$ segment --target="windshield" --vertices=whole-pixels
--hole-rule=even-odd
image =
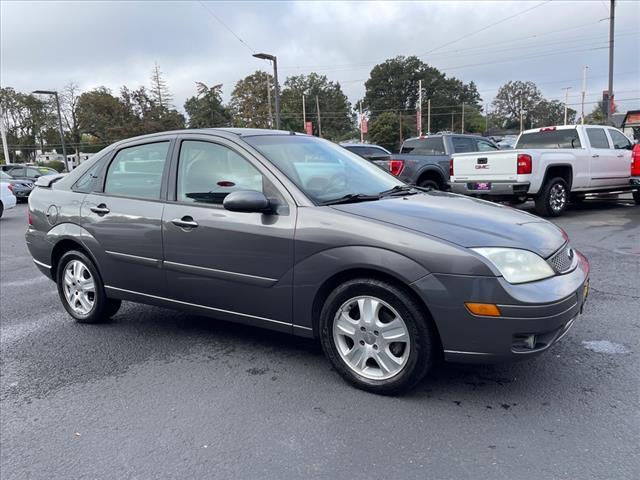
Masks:
[[[350,195],[377,195],[382,192],[405,184],[379,167],[339,146],[327,141],[313,137],[293,135],[265,135],[265,136],[243,137],[245,141],[259,151],[268,159],[307,195],[312,200],[317,203],[329,202]]]

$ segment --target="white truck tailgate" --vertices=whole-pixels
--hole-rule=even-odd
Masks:
[[[450,181],[479,180],[504,181],[515,180],[517,176],[517,160],[518,152],[514,150],[507,151],[485,152],[478,152],[459,154],[453,154],[453,176]]]

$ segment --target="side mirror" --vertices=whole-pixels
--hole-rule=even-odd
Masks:
[[[249,212],[269,213],[273,213],[273,207],[270,202],[262,192],[250,190],[242,190],[230,193],[224,198],[223,203],[224,208],[230,211],[251,213]]]

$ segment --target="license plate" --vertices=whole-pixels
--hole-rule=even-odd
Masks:
[[[489,182],[474,182],[474,183],[469,184],[470,190],[482,191],[486,191],[491,190],[491,183]]]

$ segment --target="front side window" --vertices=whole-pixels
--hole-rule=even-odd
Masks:
[[[307,195],[312,200],[319,203],[330,201],[349,195],[376,195],[381,192],[404,184],[374,164],[341,147],[330,142],[313,137],[293,135],[265,135],[263,136],[244,137],[244,140],[259,151]]]
[[[631,143],[627,137],[618,131],[613,129],[609,129],[609,134],[610,134],[614,149],[630,149]]]
[[[609,143],[603,128],[587,128],[586,130],[589,142],[592,148],[608,149],[610,148]]]
[[[160,194],[163,174],[169,146],[169,141],[135,146],[123,149],[118,152],[109,166],[106,177],[104,191],[106,193],[117,195],[151,199],[160,199]]]
[[[478,151],[493,151],[498,149],[496,146],[487,141],[483,140],[478,140],[477,145]]]
[[[204,203],[221,205],[225,197],[232,192],[242,190],[250,190],[264,192],[263,183],[263,175],[248,161],[233,150],[225,146],[203,141],[190,141],[182,141],[179,159],[177,183],[177,193],[178,201]]]

